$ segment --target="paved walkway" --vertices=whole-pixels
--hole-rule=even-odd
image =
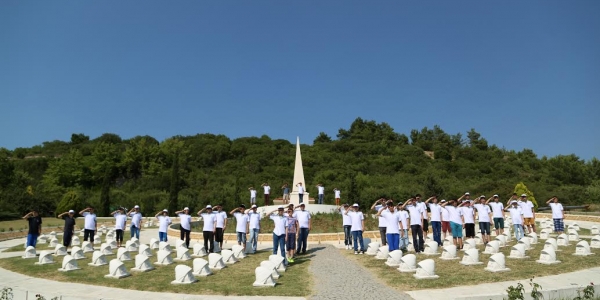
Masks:
[[[314,294],[310,299],[316,300],[353,299],[411,299],[411,297],[403,293],[398,292],[382,283],[371,273],[354,262],[348,259],[337,249],[331,245],[320,245],[311,247],[310,253],[312,257],[309,271],[313,274]]]

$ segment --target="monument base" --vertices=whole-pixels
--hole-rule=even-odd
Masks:
[[[296,206],[300,204],[298,192],[294,191],[290,193],[290,202],[288,202],[295,205],[293,206]],[[303,202],[307,207],[311,204],[314,204],[314,200],[313,198],[313,203],[310,203],[309,195],[310,194],[305,192],[303,195]]]

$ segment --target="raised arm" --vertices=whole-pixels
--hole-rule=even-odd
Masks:
[[[462,195],[456,200],[460,202],[466,195],[466,193]]]
[[[206,210],[206,208],[201,209],[200,211],[198,211],[197,215],[201,215],[202,212]]]
[[[65,215],[69,213],[68,212],[64,212],[60,214],[56,217],[60,219],[61,218]]]
[[[241,209],[239,206],[238,208],[236,208],[229,212],[230,216],[231,215],[235,214],[233,213]]]
[[[437,197],[435,196],[433,196],[429,198],[424,202],[427,203],[433,199]]]
[[[82,210],[79,212],[79,215],[81,215],[89,210],[89,208],[86,208]]]
[[[375,206],[383,200],[383,198],[379,198],[381,199],[376,200],[373,204],[370,209],[373,210],[375,209]]]
[[[386,209],[388,209],[386,207],[382,207],[378,212],[376,216],[379,217],[381,216],[382,212]]]
[[[556,198],[554,197],[550,198],[550,199],[546,201],[546,204],[548,204]]]

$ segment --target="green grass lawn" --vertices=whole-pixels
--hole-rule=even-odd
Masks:
[[[12,231],[17,231],[22,230],[27,231],[29,227],[28,226],[28,221],[20,219],[19,220],[5,221],[0,221],[0,232],[9,232],[12,227]],[[63,226],[65,221],[61,219],[51,218],[43,218],[42,222],[43,227],[50,227]]]
[[[528,259],[508,259],[511,247],[501,248],[501,252],[506,256],[506,267],[512,269],[507,272],[493,273],[484,270],[489,260],[490,255],[482,253],[484,249],[483,245],[478,246],[480,253],[479,258],[483,265],[465,266],[459,263],[465,253],[459,250],[457,255],[460,259],[450,261],[442,260],[437,256],[428,256],[421,254],[417,255],[417,262],[430,258],[435,260],[435,273],[441,277],[435,280],[415,280],[412,273],[400,273],[396,268],[385,265],[385,260],[377,260],[373,256],[361,255],[354,255],[348,250],[339,250],[345,255],[371,271],[388,285],[401,291],[437,288],[445,288],[457,286],[513,280],[527,280],[535,277],[553,275],[564,273],[600,266],[600,259],[595,258],[598,254],[586,257],[572,255],[575,251],[575,242],[571,242],[571,246],[560,247],[556,257],[562,263],[553,265],[544,265],[535,262],[539,257],[544,244],[543,239],[536,245],[532,245],[533,249],[527,251]],[[592,252],[600,252],[598,249],[592,249]],[[441,253],[442,249],[438,247],[438,252]],[[514,245],[514,240],[510,245]]]
[[[176,262],[169,266],[155,266],[156,270],[145,273],[131,272],[132,276],[120,280],[104,278],[104,275],[108,274],[108,265],[100,267],[94,267],[86,265],[91,261],[91,254],[87,254],[88,259],[78,261],[79,267],[83,269],[71,272],[58,272],[57,268],[61,267],[62,258],[57,258],[56,264],[39,266],[34,265],[35,259],[10,258],[0,260],[0,267],[30,276],[59,281],[97,285],[136,290],[179,293],[215,295],[241,295],[280,296],[306,296],[311,294],[312,282],[308,271],[309,255],[299,257],[286,271],[281,273],[281,277],[277,281],[277,285],[273,288],[257,288],[252,286],[255,279],[254,269],[259,266],[261,261],[269,259],[270,251],[260,251],[248,257],[233,265],[228,265],[225,269],[213,271],[213,275],[205,277],[198,277],[199,282],[183,287],[179,285],[173,285],[169,283],[175,279],[175,265],[182,264],[192,267],[192,260],[185,262]],[[128,270],[134,266],[134,261],[124,263]],[[108,261],[116,257],[114,255],[107,257]],[[157,257],[152,257],[150,261],[155,262]]]

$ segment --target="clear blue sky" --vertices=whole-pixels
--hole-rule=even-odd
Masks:
[[[600,157],[600,1],[152,1],[0,1],[0,148],[29,147],[53,139],[69,140],[71,133],[84,133],[94,138],[108,131],[127,139],[137,135],[151,135],[161,141],[171,136],[204,133],[226,134],[230,138],[267,135],[275,139],[295,140],[296,135],[309,145],[321,130],[334,138],[339,128],[348,128],[355,117],[389,123],[399,134],[438,124],[451,135],[474,128],[489,142],[508,149],[532,149],[539,155],[575,154],[585,159]]]

